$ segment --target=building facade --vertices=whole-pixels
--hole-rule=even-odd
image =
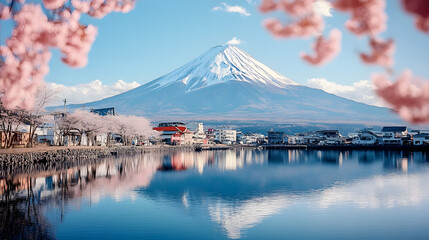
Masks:
[[[188,131],[188,130],[185,124],[181,122],[167,122],[165,123],[161,123],[157,126],[159,127],[155,127],[152,129],[160,133],[160,137],[162,141],[168,144],[173,144],[172,139],[172,138],[177,141],[177,138],[179,134],[173,137],[174,133],[183,133]]]
[[[268,131],[268,144],[284,144],[288,143],[288,139],[287,135],[283,132],[277,131],[278,132],[274,131],[270,130],[272,131]]]
[[[393,144],[394,145],[398,145],[402,144],[403,139],[407,138],[408,134],[408,131],[406,126],[384,126],[382,130],[382,143],[385,144],[389,145]]]
[[[219,129],[214,132],[215,137],[214,140],[221,143],[226,144],[231,144],[236,142],[236,130]]]

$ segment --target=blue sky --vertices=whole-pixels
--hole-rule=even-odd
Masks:
[[[239,47],[266,65],[297,82],[309,85],[308,79],[319,78],[340,86],[351,86],[361,80],[368,80],[373,72],[382,72],[383,68],[364,65],[357,56],[360,51],[367,51],[367,39],[351,35],[343,26],[349,15],[333,11],[333,17],[326,17],[325,35],[333,28],[338,28],[343,31],[342,51],[332,62],[321,67],[310,66],[299,58],[299,53],[303,51],[310,52],[310,46],[313,39],[276,39],[265,30],[262,25],[263,20],[270,16],[278,16],[286,20],[284,14],[262,14],[257,10],[260,0],[138,0],[134,10],[127,14],[117,13],[111,14],[100,20],[86,17],[81,20],[85,23],[91,23],[98,27],[98,35],[89,55],[89,63],[85,68],[77,69],[68,67],[61,62],[59,52],[55,51],[50,64],[50,72],[45,81],[67,86],[82,85],[97,80],[104,85],[111,85],[122,79],[125,83],[136,82],[142,85],[183,65],[212,47],[223,44],[235,37],[242,41]],[[414,28],[412,17],[404,12],[398,0],[388,0],[386,9],[389,16],[387,31],[381,35],[385,37],[394,37],[396,45],[394,72],[399,73],[408,68],[423,78],[429,78],[428,36]],[[238,5],[246,9],[250,16],[212,10],[218,6],[223,6],[222,2],[232,6]],[[4,37],[4,26],[1,35]]]

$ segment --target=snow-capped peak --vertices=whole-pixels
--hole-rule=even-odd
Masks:
[[[229,81],[242,81],[257,85],[270,86],[281,88],[285,88],[289,85],[298,85],[297,83],[276,72],[265,65],[258,61],[242,50],[235,46],[229,45],[215,46],[189,63],[174,71],[166,75],[155,80],[150,83],[154,88],[159,88],[176,83],[180,83],[186,85],[186,92]]]

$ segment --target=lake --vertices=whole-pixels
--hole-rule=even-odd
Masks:
[[[0,172],[0,239],[7,239],[328,239],[429,239],[429,152],[375,151],[263,150],[251,149],[237,149],[233,150],[196,152],[192,151],[156,152],[132,156],[120,156],[79,165],[59,163],[54,166],[33,166],[22,169],[6,169]]]

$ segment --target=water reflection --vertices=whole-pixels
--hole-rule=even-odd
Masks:
[[[124,200],[135,202],[137,208],[144,208],[149,203],[161,204],[160,210],[170,208],[185,210],[179,214],[175,212],[171,219],[186,218],[190,213],[199,224],[203,219],[209,220],[207,238],[213,238],[218,225],[224,232],[223,237],[234,239],[245,237],[252,237],[250,229],[263,226],[269,229],[263,222],[276,216],[284,217],[285,212],[301,209],[305,209],[306,214],[322,211],[335,215],[333,209],[337,208],[356,209],[355,214],[359,214],[358,209],[392,209],[408,207],[421,208],[422,212],[429,209],[429,189],[426,185],[429,181],[428,152],[378,151],[351,151],[261,150],[239,149],[241,150],[220,151],[152,153],[129,157],[124,156],[91,163],[72,166],[68,163],[48,170],[44,167],[36,166],[23,172],[18,169],[7,169],[0,174],[0,227],[0,239],[18,238],[35,239],[46,239],[55,238],[56,226],[60,224],[66,225],[67,212],[80,212],[85,215],[86,208],[81,206],[91,206],[110,199],[117,203],[109,206],[108,212],[125,204]],[[150,230],[127,229],[143,239]],[[155,237],[178,237],[169,230],[163,234]],[[117,221],[126,222],[131,220],[121,216]],[[141,216],[141,221],[150,219],[152,216]],[[177,221],[164,226],[173,228]]]

